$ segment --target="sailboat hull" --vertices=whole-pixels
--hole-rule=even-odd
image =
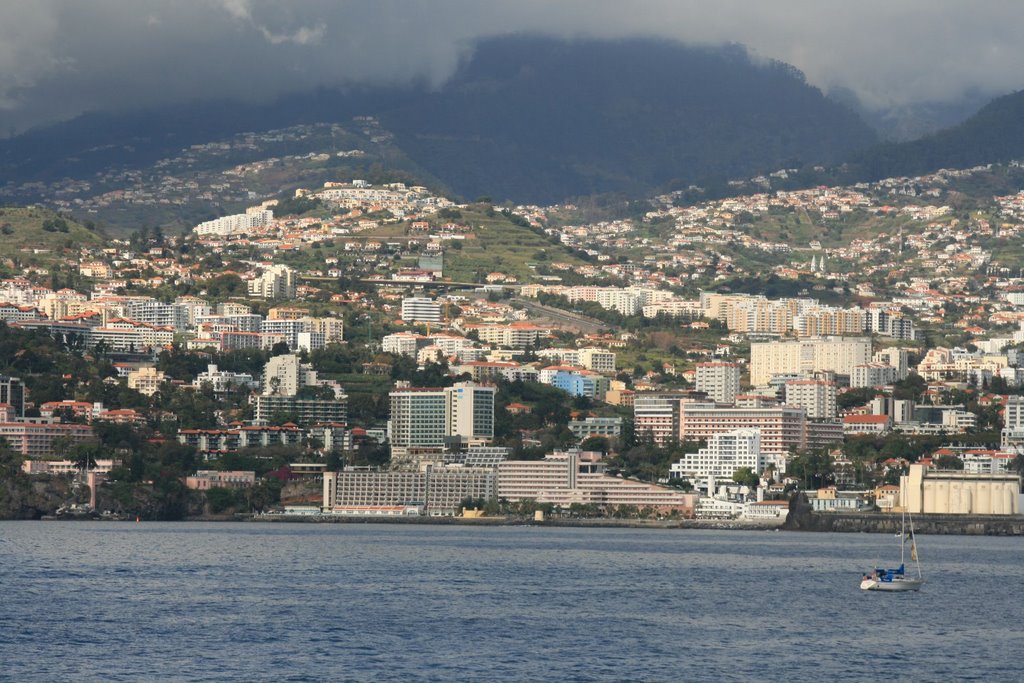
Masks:
[[[872,591],[897,592],[918,591],[924,583],[924,579],[902,578],[897,577],[890,581],[884,581],[873,579],[863,579],[860,585],[861,590]]]

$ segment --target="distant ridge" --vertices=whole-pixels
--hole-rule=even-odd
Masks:
[[[881,145],[851,156],[852,173],[859,179],[875,180],[895,176],[920,175],[942,168],[963,168],[1024,158],[1024,90],[997,98],[962,123],[947,129],[913,141]]]
[[[376,115],[396,137],[396,147],[410,159],[468,200],[480,196],[544,203],[595,193],[614,192],[643,195],[672,181],[697,184],[708,178],[743,177],[799,163],[837,163],[877,142],[876,134],[850,109],[826,98],[793,67],[777,62],[756,63],[741,46],[693,47],[662,40],[567,40],[519,35],[484,39],[448,82],[435,91],[422,84],[396,88],[363,87],[298,94],[264,106],[204,102],[133,113],[96,113],[0,142],[0,175],[10,182],[81,178],[115,167],[145,168],[176,150],[246,131],[258,131],[320,121],[345,124],[358,115]]]

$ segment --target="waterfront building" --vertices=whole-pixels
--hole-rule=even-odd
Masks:
[[[499,498],[514,502],[532,500],[542,503],[549,503],[565,508],[574,504],[597,505],[609,510],[624,506],[653,509],[663,513],[677,512],[689,517],[693,517],[697,496],[669,488],[608,475],[604,470],[604,464],[599,461],[600,454],[590,454],[577,451],[555,452],[541,460],[501,462],[497,468],[497,494]]]
[[[186,485],[187,489],[204,491],[216,488],[238,489],[249,488],[255,486],[255,471],[234,471],[200,470],[194,475],[186,477]]]
[[[29,458],[46,458],[58,455],[54,447],[56,443],[62,443],[65,447],[79,443],[90,441],[94,439],[92,427],[88,425],[39,422],[1,422],[0,427],[0,438],[4,438],[12,449]]]
[[[369,472],[357,471],[326,472],[323,476],[323,511],[338,514],[360,512],[367,513],[384,508],[414,508],[429,516],[452,516],[458,513],[461,502],[468,498],[489,500],[496,496],[496,475],[493,468],[446,467],[431,465],[420,471]]]
[[[955,470],[932,470],[920,464],[910,464],[908,474],[900,477],[900,501],[902,506],[912,513],[943,514],[1020,515],[1020,477],[1015,474],[976,474]]]

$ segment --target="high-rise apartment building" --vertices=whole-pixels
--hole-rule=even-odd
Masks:
[[[734,404],[740,389],[740,367],[734,363],[712,362],[697,364],[695,386],[696,390],[706,392],[708,397],[719,403],[728,404]]]
[[[441,304],[431,298],[423,297],[407,297],[402,300],[402,308],[401,317],[404,322],[412,322],[440,323],[442,319],[442,315]]]
[[[847,376],[851,375],[855,366],[869,362],[871,354],[871,339],[834,337],[780,342],[755,342],[751,344],[751,383],[756,386],[767,384],[773,375],[810,373],[817,371],[828,371]]]
[[[785,401],[786,405],[803,407],[809,419],[831,419],[837,417],[837,389],[834,382],[823,380],[805,379],[807,380],[792,380],[785,383]]]
[[[393,449],[442,448],[456,440],[463,443],[484,442],[494,438],[494,405],[495,387],[463,382],[447,388],[402,388],[393,390],[390,394],[390,408],[391,442]]]

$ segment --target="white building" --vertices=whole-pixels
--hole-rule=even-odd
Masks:
[[[265,364],[262,385],[262,394],[266,396],[295,396],[301,387],[318,385],[317,374],[310,364],[303,364],[297,355],[290,354],[273,357]]]
[[[708,440],[708,445],[695,453],[689,453],[671,466],[670,476],[689,480],[702,479],[712,476],[717,480],[726,479],[731,480],[736,470],[743,467],[749,468],[759,475],[770,462],[767,456],[761,452],[760,429],[738,429],[714,435]]]
[[[854,367],[850,380],[850,384],[851,388],[861,388],[885,386],[893,384],[898,378],[898,370],[894,366],[875,362],[858,365]]]
[[[202,388],[204,384],[208,384],[214,393],[226,393],[234,390],[255,388],[258,383],[251,375],[244,373],[237,373],[219,370],[217,365],[211,363],[205,372],[199,373],[192,385],[197,389]]]
[[[495,387],[475,384],[471,382],[462,382],[446,388],[399,388],[390,392],[390,419],[391,441],[393,449],[431,448],[442,448],[454,440],[464,443],[482,443],[494,438],[494,407]]]
[[[442,319],[442,308],[440,303],[430,298],[424,297],[409,297],[402,300],[402,306],[401,319],[406,322],[411,322],[440,323]]]
[[[426,338],[420,335],[407,332],[399,332],[384,336],[382,340],[382,348],[383,352],[398,355],[410,356],[415,358],[419,347],[426,344]]]
[[[895,368],[897,380],[903,380],[909,375],[909,355],[906,349],[891,347],[879,351],[875,353],[872,360],[876,363],[882,363]]]
[[[261,207],[251,207],[242,214],[235,214],[204,222],[194,227],[194,232],[201,237],[213,236],[222,237],[247,233],[254,229],[268,225],[273,219],[272,212]]]

